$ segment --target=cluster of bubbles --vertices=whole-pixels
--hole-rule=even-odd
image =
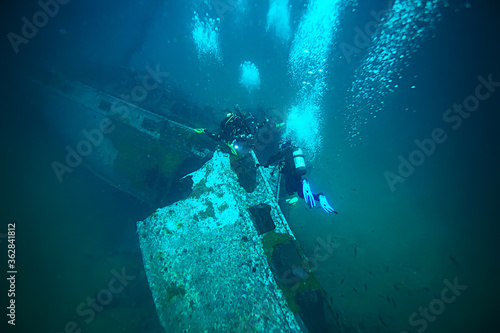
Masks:
[[[277,38],[283,42],[287,42],[291,39],[292,32],[290,24],[290,6],[288,0],[270,0],[270,4],[269,9],[267,16],[266,31],[273,31]]]
[[[290,108],[287,123],[287,130],[285,134],[289,138],[294,140],[303,147],[315,152],[320,149],[322,140],[321,135],[322,114],[321,107],[322,98],[326,87],[325,78],[327,71],[327,61],[338,24],[339,15],[345,6],[341,0],[311,0],[294,36],[289,57],[289,70],[294,82],[299,85],[299,90],[295,104]]]
[[[239,68],[240,72],[239,80],[239,84],[245,88],[249,93],[260,88],[260,76],[259,71],[255,64],[249,61],[245,61],[247,62],[242,63]]]
[[[193,22],[194,24],[192,32],[192,36],[196,47],[199,59],[204,60],[215,59],[217,62],[222,63],[222,54],[220,49],[219,32],[220,18],[213,19],[209,17],[208,12],[204,17],[200,17],[197,12],[194,12]]]
[[[326,59],[329,55],[335,32],[338,25],[338,19],[341,9],[341,0],[311,0],[299,24],[293,40],[289,56],[289,67],[292,77],[295,82],[301,82],[306,81],[317,75],[323,76],[326,65]]]
[[[286,130],[284,134],[286,139],[293,139],[295,143],[303,149],[312,153],[316,153],[323,142],[321,132],[322,115],[321,108],[321,102],[316,98],[301,98],[298,102],[289,109],[286,124]]]
[[[369,119],[376,117],[376,113],[383,109],[385,96],[399,87],[398,80],[403,79],[403,70],[410,65],[411,56],[419,49],[421,42],[433,34],[435,23],[441,18],[440,7],[448,5],[446,0],[397,0],[389,11],[386,17],[381,22],[379,33],[375,36],[361,65],[356,71],[354,80],[349,91],[346,126],[349,133],[349,139],[353,145],[356,139],[360,139],[360,127],[367,123]]]

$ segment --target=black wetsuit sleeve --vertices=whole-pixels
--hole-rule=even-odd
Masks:
[[[206,130],[203,133],[207,135],[213,139],[217,141],[221,140],[220,139],[220,134],[210,132]]]
[[[286,156],[287,150],[285,149],[281,149],[279,150],[271,156],[269,158],[265,165],[265,166],[274,165],[276,164],[280,161]]]

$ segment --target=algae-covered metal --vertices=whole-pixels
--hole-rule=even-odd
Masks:
[[[146,272],[160,321],[168,332],[289,332],[312,331],[308,325],[308,319],[303,316],[308,311],[304,307],[312,295],[321,312],[328,308],[322,300],[320,287],[310,270],[291,266],[293,261],[300,265],[304,257],[275,199],[275,195],[267,180],[269,173],[261,168],[256,169],[256,188],[252,191],[245,190],[240,184],[241,180],[231,166],[230,156],[216,151],[212,158],[199,170],[188,176],[192,181],[192,192],[188,197],[171,205],[160,209],[143,221],[138,222],[137,227]],[[328,319],[321,315],[322,327],[332,327],[332,315]],[[301,276],[292,281],[301,282],[286,286],[288,281],[295,276]]]
[[[61,145],[61,154],[52,164],[56,177],[61,181],[81,164],[98,176],[115,187],[131,194],[155,208],[163,206],[176,200],[183,195],[184,188],[179,184],[178,179],[202,166],[209,157],[215,146],[214,142],[185,125],[171,120],[167,116],[147,110],[113,95],[80,82],[66,79],[54,73],[32,81],[42,88],[46,102],[45,113],[64,140]],[[172,96],[169,102],[174,103],[176,97]]]

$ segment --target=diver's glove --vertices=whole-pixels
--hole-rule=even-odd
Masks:
[[[305,179],[302,180],[303,190],[303,195],[306,202],[311,208],[314,208],[315,206],[315,200],[309,184],[307,180]]]
[[[320,205],[325,212],[330,213],[334,212],[332,213],[338,214],[338,212],[334,210],[328,202],[325,195],[321,194],[319,196]]]

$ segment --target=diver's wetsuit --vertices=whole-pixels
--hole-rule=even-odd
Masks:
[[[265,125],[261,124],[255,122],[255,118],[250,114],[245,112],[238,111],[235,113],[231,113],[221,122],[220,127],[220,131],[217,133],[212,133],[205,131],[206,134],[210,135],[213,139],[230,143],[236,140],[243,142],[252,139],[253,134],[259,129]]]
[[[235,139],[244,138],[248,135],[252,134],[251,130],[247,122],[251,117],[238,112],[238,113],[231,115],[221,122],[220,127],[220,138],[225,141],[230,142]]]
[[[296,192],[300,198],[304,199],[303,192],[303,188],[302,177],[306,172],[299,173],[295,168],[293,157],[293,152],[296,148],[290,142],[286,142],[281,146],[279,150],[270,157],[264,167],[267,167],[271,165],[280,165],[280,172],[284,175],[285,179],[285,185],[288,195],[292,195]],[[319,194],[313,194],[315,201],[319,201]]]

